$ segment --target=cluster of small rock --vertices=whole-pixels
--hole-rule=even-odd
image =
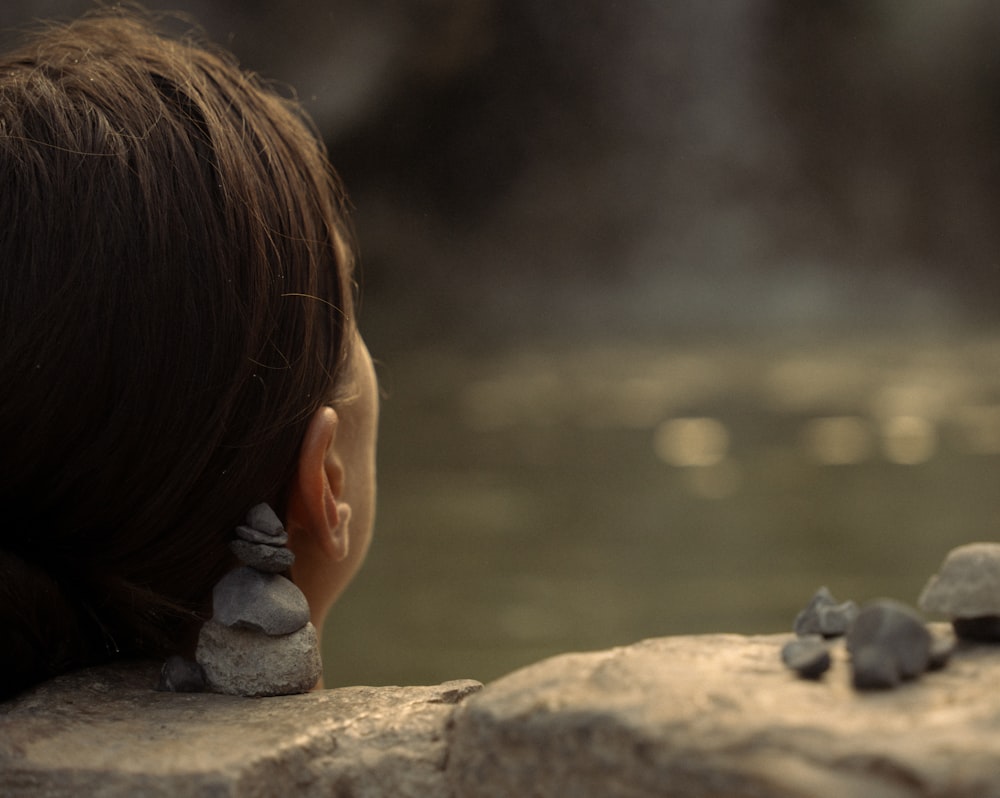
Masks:
[[[934,637],[917,612],[903,603],[890,599],[879,599],[860,608],[851,600],[838,605],[826,587],[820,589],[796,619],[794,627],[797,636],[783,647],[781,656],[784,664],[805,678],[819,678],[831,667],[832,659],[827,640],[843,637],[850,657],[853,686],[858,689],[881,689],[895,687],[903,681],[915,678],[926,671],[943,667],[951,650],[951,641]]]
[[[295,555],[286,547],[288,537],[280,521],[268,505],[260,504],[251,509],[244,525],[237,528],[237,538],[229,545],[242,565],[226,574],[213,589],[213,617],[203,625],[199,635],[194,664],[177,656],[168,659],[161,674],[161,690],[192,691],[206,688],[214,692],[247,696],[272,696],[307,692],[317,684],[322,672],[317,633],[311,622],[308,603],[301,591],[281,573],[291,566]]]
[[[858,689],[882,689],[894,687],[927,671],[944,667],[955,645],[955,638],[934,635],[916,610],[893,599],[879,599],[860,608],[852,601],[838,603],[827,588],[822,587],[796,618],[793,627],[796,637],[783,647],[781,655],[784,664],[804,678],[819,679],[833,664],[828,640],[844,637],[850,658],[853,686]],[[949,615],[957,638],[972,641],[1000,641],[1000,543],[974,543],[954,549],[946,558],[937,575],[931,577],[918,602],[921,610]]]

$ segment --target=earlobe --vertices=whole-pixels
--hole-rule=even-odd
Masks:
[[[351,514],[351,507],[346,503],[337,501],[336,506],[337,526],[331,532],[330,536],[333,556],[338,562],[345,559],[349,555],[350,541],[349,525]]]
[[[311,419],[302,441],[296,475],[290,488],[286,518],[286,525],[298,545],[310,548],[318,547],[324,556],[337,561],[344,559],[349,551],[348,521],[350,516],[350,506],[336,499],[343,486],[343,469],[333,449],[339,421],[333,408],[325,406],[318,409]]]

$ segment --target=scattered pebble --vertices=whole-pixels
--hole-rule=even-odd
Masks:
[[[847,634],[846,645],[851,657],[854,686],[860,689],[893,687],[903,680],[915,678],[927,670],[931,659],[931,634],[917,612],[902,603],[889,599],[880,599],[863,607]]]
[[[180,656],[175,655],[167,658],[161,670],[159,683],[156,689],[160,691],[179,692],[203,692],[206,686],[204,670],[198,662],[188,660]]]
[[[791,640],[783,646],[781,654],[782,660],[787,667],[797,672],[802,678],[817,679],[829,669],[832,661],[829,651],[821,635],[809,635]]]
[[[796,617],[793,628],[796,636],[819,635],[828,638],[845,635],[858,614],[858,608],[855,602],[849,600],[839,604],[831,594],[828,588],[824,586],[819,589],[806,607]]]
[[[304,627],[310,620],[309,606],[304,595],[292,582],[280,575],[263,573],[249,567],[240,567],[226,574],[213,589],[213,619],[223,626],[256,631],[273,636],[285,635],[293,633]]]
[[[960,638],[986,642],[1000,641],[1000,543],[979,542],[960,546],[949,552],[936,575],[931,577],[920,596],[918,604],[924,611],[944,614],[951,618],[956,635]]]

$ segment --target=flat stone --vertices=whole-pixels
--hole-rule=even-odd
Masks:
[[[213,620],[225,626],[261,632],[270,635],[286,635],[303,628],[310,620],[308,602],[300,590],[289,580],[277,574],[264,574],[248,566],[235,569],[224,576],[213,590]]]
[[[990,646],[959,646],[947,668],[888,692],[858,692],[853,688],[844,640],[829,643],[834,665],[822,681],[801,680],[781,665],[780,652],[792,635],[749,636],[715,635],[654,639],[623,648],[555,657],[503,677],[460,706],[450,731],[449,779],[456,798],[654,797],[662,795],[796,798],[970,796],[1000,796],[996,774],[1000,753],[1000,699],[993,688],[1000,676],[1000,651]]]
[[[239,539],[253,543],[260,543],[277,546],[285,546],[288,541],[288,534],[282,529],[279,534],[274,534],[256,529],[250,526],[242,525],[236,528],[236,534]]]
[[[242,564],[263,572],[272,573],[281,573],[287,571],[294,562],[294,555],[290,549],[263,543],[255,543],[239,539],[230,542],[230,549]]]
[[[139,663],[82,671],[56,679],[0,706],[0,794],[8,798],[127,798],[134,795],[155,798],[258,798],[265,795],[430,798],[449,795],[444,773],[445,728],[459,701],[481,685],[465,680],[429,687],[350,687],[291,696],[253,699],[208,693],[156,693],[159,663]]]

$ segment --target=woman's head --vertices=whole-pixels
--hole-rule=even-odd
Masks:
[[[157,653],[176,645],[206,604],[211,586],[231,564],[226,538],[252,504],[269,501],[283,514],[298,478],[302,440],[357,381],[344,379],[355,341],[351,287],[351,245],[339,188],[320,144],[297,108],[236,67],[227,56],[189,41],[162,36],[136,16],[107,12],[43,32],[0,61],[0,456],[0,495],[5,517],[0,537],[0,628],[14,631],[14,654],[3,654],[15,686],[116,651]]]

